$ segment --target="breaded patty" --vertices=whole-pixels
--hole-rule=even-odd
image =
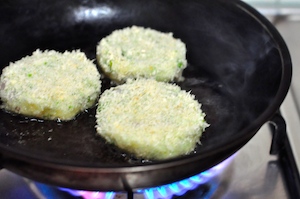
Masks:
[[[134,81],[130,80],[123,84],[109,89],[103,92],[99,100],[96,116],[97,126],[96,124],[97,133],[104,137],[107,141],[132,154],[147,159],[165,159],[187,154],[191,152],[200,141],[200,138],[203,132],[208,125],[205,119],[205,114],[201,109],[201,104],[195,98],[195,96],[183,90],[178,85],[163,82],[159,82],[152,79],[139,79]]]
[[[172,33],[164,33],[148,28],[146,28],[135,26],[113,31],[112,33],[100,41],[97,47],[97,60],[103,71],[112,79],[117,82],[124,82],[128,79],[141,78],[154,78],[159,81],[163,81],[167,82],[182,79],[182,72],[187,65],[186,54],[186,45],[179,39],[175,39]]]
[[[70,52],[67,51],[63,53],[57,52],[53,50],[45,51],[36,50],[31,56],[27,56],[13,63],[3,69],[0,81],[0,96],[3,103],[2,107],[9,111],[27,116],[52,120],[71,120],[80,112],[94,105],[97,100],[100,93],[101,84],[100,75],[95,65],[92,61],[88,60],[84,53],[80,52],[79,50]]]

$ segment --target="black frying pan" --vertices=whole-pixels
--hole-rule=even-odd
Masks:
[[[95,134],[95,107],[81,114],[73,121],[60,123],[49,121],[35,120],[7,113],[3,109],[0,113],[0,161],[3,167],[22,175],[43,182],[71,188],[93,190],[124,190],[161,185],[185,178],[210,168],[234,153],[250,140],[262,125],[267,122],[278,109],[288,90],[291,79],[291,62],[288,50],[282,38],[273,26],[260,14],[244,3],[236,0],[177,0],[152,1],[136,0],[98,1],[94,0],[68,0],[60,1],[48,0],[44,1],[36,0],[2,0],[0,4],[0,63],[1,69],[24,56],[31,54],[36,49],[54,49],[59,51],[79,49],[85,52],[90,59],[95,59],[95,48],[99,40],[114,30],[134,25],[148,27],[165,32],[173,32],[175,37],[186,43],[188,66],[183,73],[185,80],[179,84],[183,89],[190,90],[203,105],[207,120],[211,125],[203,135],[202,142],[192,154],[163,161],[146,161],[132,156],[107,143]],[[109,79],[103,78],[104,90],[110,86]]]

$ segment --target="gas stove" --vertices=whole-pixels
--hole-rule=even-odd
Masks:
[[[300,96],[299,92],[300,82],[294,78],[292,82],[291,89],[277,114],[274,118],[272,122],[265,124],[258,132],[244,147],[231,157],[220,164],[214,167],[209,170],[181,181],[166,185],[144,189],[134,190],[130,193],[124,192],[91,192],[79,190],[73,190],[47,185],[24,178],[5,169],[0,169],[0,194],[3,199],[27,198],[34,199],[70,199],[74,198],[81,199],[161,199],[196,199],[207,198],[218,199],[238,199],[242,198],[255,199],[261,198],[268,199],[278,198],[282,199],[293,198],[300,198],[300,180],[299,176],[300,156],[300,137],[296,131],[300,129],[299,104]],[[292,57],[294,74],[299,74],[300,64],[298,47],[300,46],[297,31],[300,31],[300,20],[297,9],[293,8],[293,15],[289,15],[288,10],[270,10],[265,8],[257,9],[265,14],[274,24],[282,35],[288,45]]]
[[[1,198],[8,199],[20,198],[41,199],[70,199],[74,198],[91,199],[128,199],[132,198],[137,199],[167,199],[176,198],[180,199],[223,198],[239,199],[240,198],[290,198],[291,192],[296,190],[289,190],[294,182],[289,180],[289,173],[294,171],[284,169],[285,164],[291,164],[287,158],[288,155],[286,150],[289,146],[283,146],[280,140],[274,140],[274,125],[265,124],[251,141],[247,144],[239,151],[231,157],[220,164],[204,172],[187,179],[167,185],[146,189],[136,190],[131,193],[97,192],[91,192],[79,190],[73,190],[51,186],[32,181],[21,177],[4,169],[0,170],[0,190]],[[281,148],[279,153],[277,146]]]

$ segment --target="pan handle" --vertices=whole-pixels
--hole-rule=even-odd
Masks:
[[[286,133],[286,124],[285,119],[284,119],[279,111],[277,111],[270,121],[271,122],[269,122],[272,134],[272,141],[270,150],[270,154],[273,155],[277,155],[281,150],[284,146],[284,140]]]

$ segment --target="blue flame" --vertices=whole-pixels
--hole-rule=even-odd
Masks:
[[[102,192],[92,191],[88,191],[74,190],[66,188],[60,188],[60,189],[69,193],[74,196],[79,197],[79,196],[85,199],[113,199],[115,195],[115,193],[113,192]]]
[[[193,190],[203,184],[207,183],[214,177],[220,174],[227,166],[231,161],[233,158],[231,157],[218,165],[217,165],[206,171],[199,174],[183,180],[173,183],[157,187],[140,190],[138,190],[139,193],[143,193],[146,199],[154,199],[161,198],[168,199],[175,195],[180,196],[184,194],[189,190]],[[207,193],[205,198],[210,198],[210,197],[218,187],[218,183],[209,183],[210,185],[210,191]]]
[[[203,172],[199,174],[183,180],[169,184],[157,187],[137,190],[137,193],[143,194],[146,199],[158,199],[156,198],[171,199],[174,195],[179,196],[184,194],[188,191],[193,190],[202,185],[207,183],[210,185],[209,190],[205,195],[204,199],[210,198],[216,190],[218,186],[218,182],[210,182],[213,178],[221,173],[227,166],[233,158],[233,156],[224,161],[208,170]],[[75,196],[80,196],[84,199],[113,199],[116,193],[112,192],[101,192],[81,191],[68,189],[64,188],[59,188]]]

